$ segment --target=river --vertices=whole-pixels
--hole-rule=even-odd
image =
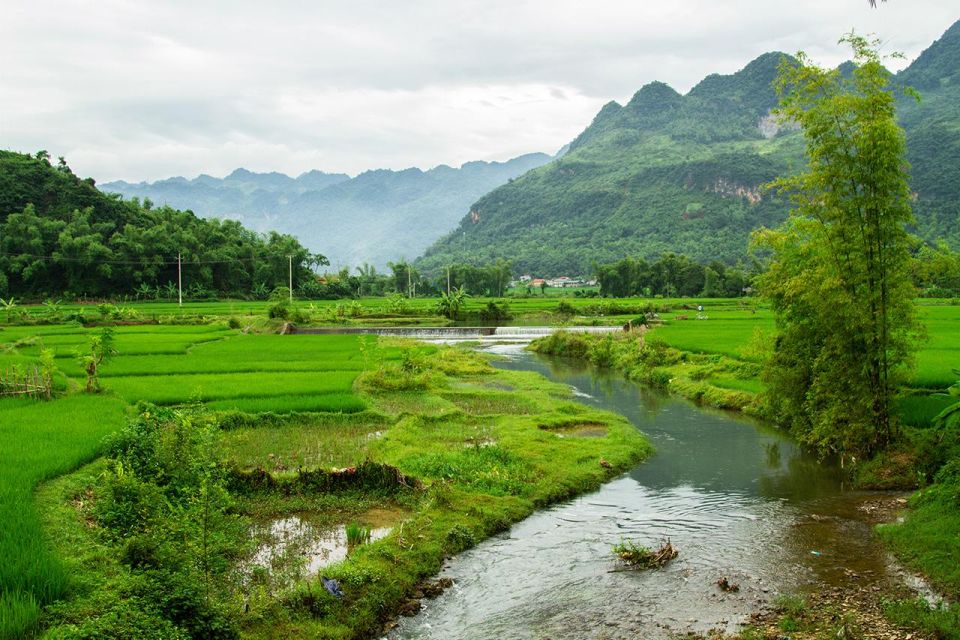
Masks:
[[[654,443],[656,455],[592,493],[535,513],[509,530],[448,561],[441,575],[454,579],[454,586],[434,601],[426,600],[420,614],[403,620],[389,636],[395,640],[564,639],[670,638],[682,632],[733,631],[778,594],[821,585],[861,587],[887,580],[902,580],[902,573],[874,540],[862,507],[878,495],[846,491],[836,470],[818,463],[777,431],[733,414],[701,409],[682,399],[664,396],[611,374],[525,352],[519,345],[485,347],[501,356],[498,367],[537,371],[552,380],[570,385],[579,401],[624,415]],[[652,547],[668,537],[681,555],[662,570],[620,571],[610,547],[624,539]],[[740,586],[737,592],[724,592],[716,585],[721,576]]]

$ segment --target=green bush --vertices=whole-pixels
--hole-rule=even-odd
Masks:
[[[290,318],[291,312],[291,305],[287,302],[279,302],[270,305],[267,310],[267,314],[270,319],[279,319],[286,320]]]
[[[164,501],[163,491],[155,484],[143,481],[129,468],[125,469],[122,462],[118,462],[114,470],[106,476],[104,486],[98,492],[94,513],[98,523],[110,534],[118,536],[125,536],[142,532],[158,515],[159,509]]]
[[[63,637],[73,640],[128,640],[134,638],[145,640],[191,640],[191,635],[154,611],[142,606],[142,602],[134,600],[118,602],[101,615],[87,619],[77,628],[63,633]]]

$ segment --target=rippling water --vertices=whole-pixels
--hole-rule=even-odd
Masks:
[[[656,394],[631,383],[524,353],[516,347],[490,348],[507,357],[499,367],[537,371],[572,386],[579,401],[623,414],[652,440],[658,454],[595,492],[537,513],[500,535],[453,559],[443,571],[456,585],[435,601],[425,601],[421,614],[403,621],[391,636],[396,639],[583,638],[667,638],[682,631],[732,630],[777,593],[817,583],[884,578],[888,560],[871,539],[869,526],[854,516],[862,494],[844,492],[837,473],[804,455],[794,444],[775,431],[725,413],[702,410],[685,401]],[[653,547],[668,537],[681,555],[662,570],[618,571],[610,547],[623,539]],[[722,575],[741,586],[738,593],[723,593],[715,584]]]

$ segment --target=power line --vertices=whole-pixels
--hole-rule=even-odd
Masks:
[[[13,254],[2,254],[2,257],[16,258],[25,257],[41,260],[61,262],[77,262],[118,265],[157,266],[174,266],[178,264],[176,259],[156,261],[148,259],[140,260],[109,260],[85,258],[77,258],[25,253],[17,253]],[[186,265],[208,265],[253,262],[274,259],[281,259],[287,255],[276,255],[274,256],[245,257],[223,260],[183,260],[181,264]]]

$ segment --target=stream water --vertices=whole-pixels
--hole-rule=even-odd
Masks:
[[[651,439],[657,455],[592,493],[538,512],[507,531],[450,560],[442,573],[456,584],[436,600],[426,601],[420,615],[402,620],[390,637],[396,640],[525,638],[548,639],[668,638],[684,632],[731,631],[779,593],[820,585],[862,587],[902,577],[893,562],[874,541],[862,507],[878,495],[845,491],[836,470],[817,463],[777,431],[727,413],[704,410],[681,399],[666,397],[620,379],[554,359],[540,358],[513,345],[486,347],[504,356],[498,367],[538,371],[549,379],[571,385],[580,401],[624,415]],[[679,557],[661,570],[619,571],[610,547],[624,539],[652,547],[668,537],[680,552]],[[737,593],[720,591],[716,583],[723,576],[740,587]]]

